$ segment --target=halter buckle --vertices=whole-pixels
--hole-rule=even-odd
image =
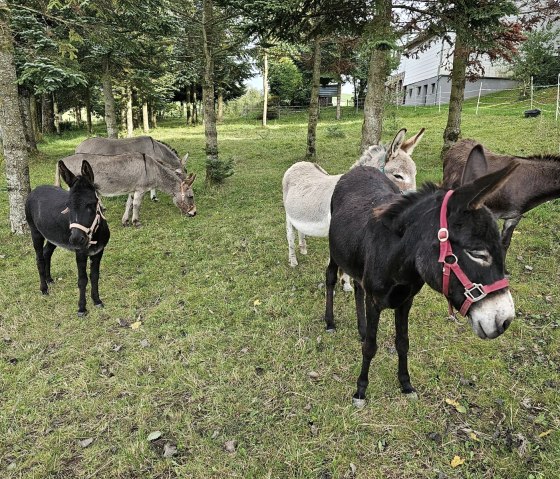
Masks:
[[[483,285],[474,283],[471,288],[465,288],[465,293],[464,291],[465,296],[473,302],[476,302],[482,299],[487,296],[487,293],[483,290]]]
[[[438,239],[440,242],[444,242],[448,240],[449,238],[449,232],[447,228],[440,228],[438,231],[437,235]]]

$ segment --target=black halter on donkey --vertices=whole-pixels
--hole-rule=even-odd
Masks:
[[[481,300],[486,297],[489,293],[509,287],[509,281],[505,278],[496,281],[489,285],[482,285],[479,283],[473,283],[463,271],[459,265],[457,257],[453,252],[449,238],[449,233],[447,221],[447,207],[449,199],[454,192],[453,190],[449,190],[444,197],[440,211],[440,228],[437,235],[440,245],[440,253],[438,262],[443,263],[443,293],[448,299],[449,312],[450,316],[454,316],[454,309],[451,301],[449,297],[449,284],[452,271],[466,289],[464,293],[466,298],[459,311],[462,316],[466,316],[468,311],[472,304]]]

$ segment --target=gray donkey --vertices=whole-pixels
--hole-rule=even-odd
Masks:
[[[183,172],[178,172],[166,166],[147,155],[139,153],[128,153],[119,155],[105,155],[77,154],[67,157],[62,160],[71,172],[79,172],[83,160],[87,160],[92,167],[100,194],[106,196],[129,195],[122,220],[123,227],[129,224],[130,211],[132,206],[132,224],[140,227],[139,216],[139,211],[142,198],[145,192],[151,189],[158,189],[172,196],[174,204],[186,215],[190,217],[197,215],[192,185],[197,175],[191,173],[185,178]],[[60,186],[60,172],[57,164],[55,179],[55,185]]]
[[[127,153],[143,153],[158,161],[162,162],[179,173],[187,171],[188,152],[183,158],[179,157],[179,153],[166,143],[156,140],[149,136],[140,136],[138,137],[118,139],[100,137],[88,138],[76,147],[75,153],[80,153],[106,155],[117,155]],[[151,189],[151,199],[157,202],[156,189]]]
[[[295,241],[293,227],[298,231],[299,245],[301,254],[307,254],[305,236],[322,237],[328,237],[331,214],[330,205],[332,194],[337,183],[342,175],[330,175],[317,164],[309,162],[298,162],[291,166],[285,173],[283,179],[283,201],[286,214],[286,228],[289,251],[289,263],[293,268],[298,264],[295,252]],[[389,147],[377,145],[370,146],[354,164],[352,168],[359,166],[370,166],[378,168],[385,173],[387,177],[393,181],[401,191],[416,190],[416,166],[411,157],[412,152],[423,135],[425,130],[423,127],[416,135],[405,141],[405,135],[407,130],[403,128],[396,135]],[[344,290],[348,292],[352,290],[349,278],[345,274],[342,278]]]

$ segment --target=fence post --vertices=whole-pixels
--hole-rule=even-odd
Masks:
[[[533,76],[531,76],[530,85],[530,109],[533,109]]]
[[[555,121],[558,121],[558,118],[560,110],[560,73],[558,74],[557,91],[556,108]]]
[[[481,81],[479,90],[477,103],[476,110],[476,115],[478,115],[480,99],[481,95],[482,86],[483,82]]]

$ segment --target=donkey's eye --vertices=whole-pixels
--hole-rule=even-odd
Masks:
[[[489,266],[492,262],[492,258],[487,250],[465,250],[466,255],[475,262],[484,266]]]

